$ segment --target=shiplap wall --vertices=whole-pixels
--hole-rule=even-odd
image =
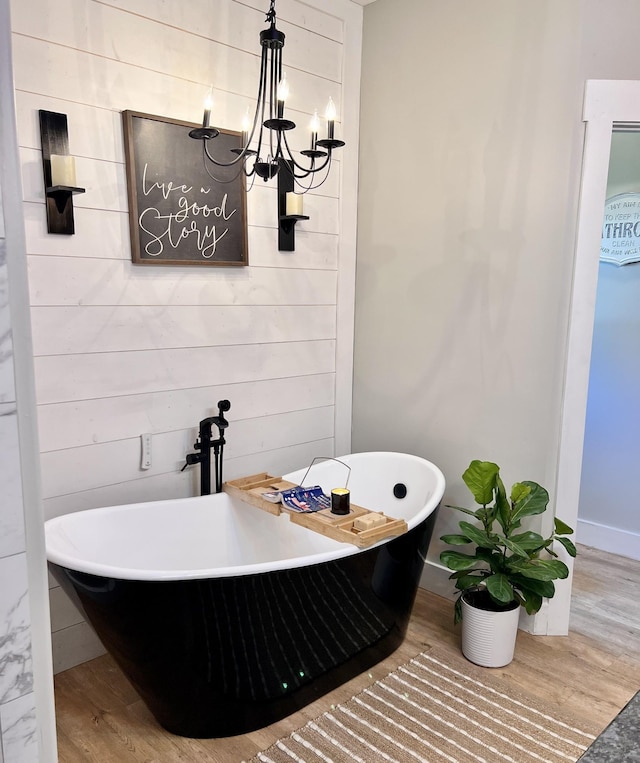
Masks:
[[[339,195],[340,162],[327,183],[304,199],[309,221],[297,227],[295,253],[277,252],[276,186],[259,181],[248,196],[249,267],[239,268],[132,266],[130,252],[121,111],[128,109],[198,122],[204,97],[213,84],[214,123],[236,130],[257,89],[259,36],[268,0],[166,0],[13,0],[12,22],[18,127],[22,167],[43,486],[46,517],[97,506],[197,494],[197,469],[180,472],[186,453],[192,451],[199,419],[215,412],[218,399],[231,399],[225,466],[226,479],[265,469],[278,473],[306,465],[313,456],[334,454],[337,338],[353,304],[353,293],[337,298],[342,256]],[[297,150],[306,147],[310,115],[332,96],[342,114],[344,53],[343,20],[295,0],[278,0],[279,26],[287,36],[284,59],[291,90],[287,114],[300,125],[291,142]],[[77,178],[87,193],[74,197],[76,232],[72,237],[46,234],[38,116],[39,108],[68,114],[70,152],[76,156]],[[58,671],[96,655],[101,646],[61,590],[52,584],[51,597],[54,661]],[[140,436],[153,434],[153,467],[140,470]]]

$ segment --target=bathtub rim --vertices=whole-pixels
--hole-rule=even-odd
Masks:
[[[170,569],[151,569],[124,567],[89,561],[55,549],[55,532],[64,531],[64,524],[78,514],[105,514],[178,501],[190,504],[218,500],[215,495],[209,495],[107,506],[64,514],[45,521],[46,555],[48,561],[71,571],[106,578],[135,581],[160,582],[180,581],[221,577],[234,577],[259,574],[329,562],[366,551],[393,541],[397,536],[386,538],[362,549],[352,543],[345,543],[322,536],[324,543],[330,545],[328,549],[300,556],[263,562],[212,568]],[[366,451],[337,457],[347,459],[359,456],[389,456],[400,457],[426,464],[435,478],[435,485],[423,507],[407,522],[409,532],[427,519],[439,508],[445,489],[445,479],[441,470],[432,462],[424,458],[410,454],[388,451]],[[290,521],[285,513],[279,516],[268,515],[276,521]],[[315,532],[301,526],[291,525],[306,534]],[[283,475],[284,479],[305,470],[299,469]],[[236,501],[229,494],[223,493],[233,506]],[[259,512],[256,507],[247,507]]]

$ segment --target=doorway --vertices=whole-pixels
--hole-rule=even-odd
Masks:
[[[575,264],[568,333],[556,494],[559,517],[573,527],[577,525],[590,367],[604,206],[606,199],[610,152],[614,127],[627,129],[640,124],[640,81],[589,80],[586,84],[583,114],[585,137],[580,202],[578,215]],[[571,575],[567,584],[559,587],[546,612],[546,632],[550,635],[568,633],[571,598]],[[573,569],[573,560],[567,559],[569,566]]]
[[[635,488],[636,474],[640,460],[640,398],[637,393],[640,388],[640,130],[615,127],[612,136],[596,299],[580,492],[577,535],[581,543],[600,550],[640,560],[640,516]]]

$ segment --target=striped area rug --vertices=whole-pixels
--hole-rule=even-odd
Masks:
[[[380,761],[399,763],[418,761],[429,763],[496,763],[503,761],[510,763],[574,763],[595,738],[594,731],[575,720],[547,710],[536,700],[516,690],[492,671],[474,666],[462,657],[457,659],[431,649],[415,658],[341,705],[335,707],[253,758],[249,763],[369,763]]]

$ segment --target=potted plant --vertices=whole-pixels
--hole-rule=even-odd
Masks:
[[[456,550],[444,550],[439,559],[453,572],[450,576],[460,594],[455,603],[454,622],[462,621],[462,653],[474,663],[490,667],[498,667],[508,664],[513,657],[521,605],[529,615],[538,612],[544,599],[555,595],[554,580],[567,578],[569,572],[565,563],[558,559],[552,547],[556,540],[574,557],[577,549],[567,536],[574,530],[556,517],[553,535],[547,538],[521,527],[523,518],[544,513],[548,507],[549,493],[538,484],[530,481],[514,483],[508,497],[497,464],[474,459],[462,476],[480,509],[472,510],[455,506],[451,507],[475,518],[481,526],[464,520],[459,522],[460,533],[441,536],[441,540],[452,546],[475,545],[474,553],[466,553]]]

